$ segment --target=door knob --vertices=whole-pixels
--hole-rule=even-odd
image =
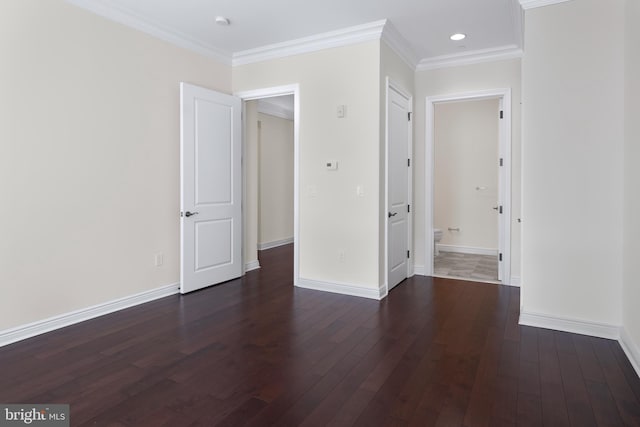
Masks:
[[[187,211],[185,214],[186,217],[189,217],[193,215],[196,215],[200,212],[193,212]]]
[[[394,212],[393,215],[390,211],[388,214],[389,219],[390,218],[397,215],[397,212]]]
[[[497,211],[499,208],[499,206],[496,206],[492,208],[492,209]]]

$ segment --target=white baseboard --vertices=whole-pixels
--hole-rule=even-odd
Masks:
[[[633,341],[624,327],[620,327],[620,337],[619,341],[622,348],[639,377],[640,377],[640,349],[637,344],[633,342]]]
[[[525,311],[521,311],[519,321],[520,325],[530,326],[592,336],[617,340],[620,338],[620,327],[615,325],[598,323],[580,320],[564,318],[534,313],[530,313]]]
[[[255,260],[244,264],[244,271],[246,272],[258,269],[260,268],[259,260]]]
[[[58,329],[134,306],[179,293],[180,287],[179,283],[174,283],[169,285],[110,301],[89,307],[56,316],[2,331],[0,331],[0,347],[35,336]]]
[[[293,237],[290,238],[262,243],[258,243],[258,250],[264,250],[273,248],[293,243],[294,241]]]
[[[455,245],[437,244],[436,247],[439,250],[445,252],[464,253],[468,254],[485,255],[497,256],[499,250],[495,249],[476,247],[461,246]]]
[[[516,287],[520,287],[520,277],[518,276],[511,276],[511,278],[510,282],[506,283],[503,283],[506,285]]]
[[[325,282],[321,281],[299,278],[296,285],[297,287],[335,293],[379,300],[383,298],[386,294],[386,287],[382,287],[378,289],[368,288],[350,284]]]

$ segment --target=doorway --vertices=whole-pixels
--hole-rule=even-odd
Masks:
[[[459,278],[476,281],[510,284],[510,223],[511,127],[510,88],[427,98],[426,161],[427,169],[426,182],[426,267],[428,275]]]
[[[299,273],[298,223],[298,151],[299,96],[298,85],[285,86],[239,92],[235,94],[243,100],[243,116],[245,123],[245,134],[243,142],[243,168],[244,172],[243,193],[243,210],[244,226],[243,244],[244,270],[248,271],[259,268],[258,250],[293,243],[294,286],[298,281]],[[263,168],[269,160],[269,154],[276,155],[271,160],[280,162],[285,161],[290,172],[279,171],[268,182],[262,182],[260,166],[261,160],[260,151],[267,142],[264,138],[269,139],[275,133],[282,132],[289,125],[292,131],[291,147],[281,146],[276,150],[286,154],[288,161],[272,151],[262,158]],[[277,200],[260,200],[269,197],[266,192],[276,190],[284,205],[279,206],[268,203]],[[274,210],[289,209],[289,218],[282,222],[282,215],[275,219],[277,223],[274,227]],[[278,182],[288,176],[290,180],[285,189],[277,189]],[[269,209],[269,215],[262,220],[270,223],[261,222],[261,206]],[[278,228],[273,234],[263,234],[265,227]],[[285,232],[288,229],[292,231],[292,237]],[[284,119],[290,123],[283,123]],[[273,238],[280,234],[280,238]]]
[[[258,251],[269,249],[293,243],[293,200],[294,138],[293,95],[284,95],[276,97],[247,101],[257,103],[257,136],[258,158]]]

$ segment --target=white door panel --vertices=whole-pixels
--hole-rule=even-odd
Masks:
[[[189,292],[238,277],[242,274],[241,245],[241,106],[240,99],[181,82],[181,293]]]
[[[506,251],[505,239],[505,227],[507,227],[505,211],[504,209],[506,202],[505,194],[506,190],[504,160],[507,155],[503,141],[505,141],[504,130],[504,126],[499,122],[498,126],[499,132],[499,158],[497,162],[499,170],[498,173],[498,223],[498,281],[504,282],[504,255]],[[503,121],[504,98],[499,98],[499,111],[498,115],[500,121]]]
[[[410,157],[409,148],[411,122],[408,115],[411,110],[411,99],[397,91],[393,87],[389,87],[387,104],[388,131],[387,149],[388,165],[387,185],[388,215],[388,240],[387,244],[388,286],[389,291],[408,276],[409,226],[409,174],[410,170],[408,161]]]

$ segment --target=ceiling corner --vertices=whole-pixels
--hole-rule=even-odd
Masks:
[[[415,71],[418,61],[415,53],[408,42],[396,29],[389,19],[385,19],[385,24],[384,24],[381,36],[381,40],[385,42],[411,69]]]
[[[133,11],[102,0],[64,0],[68,3],[110,20],[145,33],[152,36],[174,45],[200,54],[218,61],[226,65],[231,65],[232,61],[232,57],[230,53],[221,50],[200,40],[195,39],[186,35],[165,27],[157,23],[138,15]]]
[[[374,40],[379,40],[382,36],[383,30],[387,21],[386,19],[324,33],[280,43],[273,44],[238,52],[234,52],[232,58],[232,65],[235,66],[307,53]]]
[[[481,63],[521,58],[523,53],[521,47],[514,45],[478,50],[455,54],[426,58],[420,61],[417,66],[417,71],[423,71],[435,69],[476,64]]]

